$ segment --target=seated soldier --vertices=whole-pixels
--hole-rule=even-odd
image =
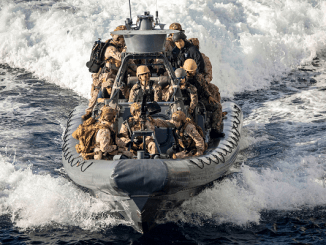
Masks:
[[[184,32],[180,32],[173,35],[173,42],[174,40],[176,46],[172,51],[172,65],[174,68],[178,68],[183,67],[185,62],[187,59],[191,59],[195,60],[197,67],[197,72],[202,74],[205,70],[205,64],[202,56],[198,49],[191,43],[187,40],[186,41],[186,36]]]
[[[213,77],[212,76],[212,65],[209,58],[203,53],[201,52],[205,65],[205,69],[203,75],[205,80],[207,81],[209,89],[211,92],[214,98],[219,102],[221,102],[221,97],[219,91],[219,89],[215,84],[211,83]],[[189,40],[199,51],[199,42],[198,38],[190,38]]]
[[[162,101],[162,90],[158,83],[155,81],[150,80],[150,71],[148,67],[144,65],[142,65],[137,68],[137,76],[140,82],[138,82],[134,85],[133,86],[130,92],[129,98],[129,102],[142,102],[143,96],[146,92],[147,96],[147,100],[148,102],[155,101]]]
[[[119,68],[121,64],[121,53],[125,51],[125,42],[123,36],[115,35],[111,34],[112,38],[106,41],[106,43],[109,43],[108,47],[106,48],[104,57],[105,59],[105,66],[98,71],[100,72],[92,74],[93,81],[91,91],[91,99],[89,100],[89,104],[85,114],[82,117],[83,120],[87,120],[91,116],[92,112],[97,100],[100,90],[106,86],[101,85],[106,82],[110,83],[110,80],[114,80]],[[124,25],[120,25],[113,31],[126,30],[126,28]],[[128,91],[124,91],[127,89],[122,89],[122,93],[126,96],[129,96]]]
[[[188,112],[191,116],[193,112],[198,103],[198,99],[197,90],[195,86],[191,84],[186,82],[186,76],[187,74],[185,70],[181,68],[177,68],[175,72],[176,78],[180,81],[179,85],[184,102],[184,106],[185,105],[189,106]],[[175,91],[172,85],[170,85],[165,95],[163,95],[166,99],[166,101],[170,101],[175,92]]]
[[[92,159],[94,155],[93,151],[94,147],[94,135],[96,134],[95,119],[91,117],[78,126],[78,128],[72,133],[72,137],[80,141],[79,142],[75,147],[76,148],[76,152],[80,154],[80,156],[82,156],[84,160]]]
[[[112,160],[114,155],[124,155],[128,157],[128,158],[132,158],[133,156],[127,149],[125,143],[117,137],[115,130],[113,129],[113,125],[115,121],[116,111],[110,107],[104,106],[101,111],[101,114],[96,126],[98,130],[95,138],[94,159],[97,160],[105,159],[106,160]]]
[[[198,100],[205,105],[206,111],[210,113],[209,119],[210,119],[212,131],[212,137],[222,137],[225,135],[221,132],[222,130],[222,106],[213,96],[209,88],[206,80],[204,79],[202,74],[197,74],[197,67],[196,62],[192,59],[187,59],[184,64],[183,69],[185,69],[187,73],[186,81],[193,85],[197,88]]]
[[[139,103],[133,103],[130,108],[130,110],[132,117],[129,118],[125,121],[123,123],[120,130],[119,135],[120,139],[128,146],[132,146],[131,147],[130,151],[136,155],[138,150],[143,150],[143,137],[141,136],[135,137],[132,143],[131,138],[132,136],[134,131],[138,131],[142,129],[141,108],[141,104]],[[151,154],[157,154],[157,150],[156,145],[154,139],[150,136],[146,136],[145,141],[147,151]],[[155,128],[153,124],[148,120],[147,119],[144,123],[144,130],[149,130],[154,132]]]
[[[112,156],[120,154],[124,155],[128,157],[132,157],[132,155],[126,148],[124,143],[120,139],[116,137],[116,134],[112,126],[115,120],[116,111],[110,107],[104,106],[102,109],[101,115],[98,122],[96,123],[95,119],[91,117],[85,121],[74,131],[72,135],[75,139],[79,140],[79,144],[76,145],[76,151],[86,160],[93,158],[97,160],[104,159],[112,159]]]
[[[174,128],[173,133],[176,143],[174,146],[167,150],[167,154],[173,159],[190,157],[191,156],[198,156],[202,155],[206,149],[206,145],[204,141],[202,129],[194,123],[191,119],[186,117],[185,113],[181,111],[177,111],[172,114],[172,120],[154,119],[150,117],[150,121],[157,127],[165,127]]]
[[[173,34],[170,34],[168,38],[166,39],[165,46],[165,51],[170,52],[172,51],[175,46],[175,44],[173,40]],[[178,23],[172,23],[169,27],[170,30],[176,30],[183,31],[182,28],[182,26]]]

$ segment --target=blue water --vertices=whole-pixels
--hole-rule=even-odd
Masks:
[[[38,207],[38,187],[30,183],[27,189],[19,191],[20,183],[26,178],[33,181],[39,181],[38,177],[42,176],[55,181],[62,178],[64,183],[53,185],[53,190],[45,190],[50,197],[61,191],[60,186],[71,182],[62,169],[61,156],[61,149],[63,126],[70,112],[76,105],[88,102],[70,90],[64,89],[36,78],[31,73],[2,64],[1,69],[1,104],[6,100],[11,100],[12,104],[2,109],[1,134],[6,140],[1,141],[2,170],[8,170],[10,166],[14,166],[7,177],[15,180],[1,180],[1,191],[0,242],[6,244],[171,244],[324,244],[326,228],[324,205],[304,205],[290,208],[285,205],[285,211],[280,208],[259,210],[259,223],[249,221],[240,225],[227,220],[222,223],[216,218],[200,213],[200,207],[195,208],[195,213],[189,208],[189,204],[179,210],[187,217],[187,221],[171,219],[153,229],[149,234],[140,235],[127,225],[111,223],[86,228],[67,220],[65,215],[58,219],[52,217],[44,220],[28,216],[29,208],[36,209],[48,216],[49,206]],[[275,118],[262,129],[257,129],[252,136],[258,138],[263,134],[273,139],[255,143],[242,150],[240,157],[255,173],[266,170],[266,158],[270,162],[267,166],[274,170],[274,164],[288,158],[291,151],[299,151],[292,141],[284,140],[289,137],[302,139],[306,135],[296,132],[298,128],[293,125],[286,130],[282,130],[280,118]],[[268,89],[236,94],[234,101],[241,105],[244,111],[245,118],[252,114],[252,108],[258,110],[267,102],[278,100],[307,91],[325,89],[314,87],[314,82],[303,81],[298,82],[277,81]],[[227,181],[238,180],[239,189],[247,187],[241,170],[243,163],[238,161],[235,173],[216,183],[210,191],[218,197],[218,187],[221,183],[225,187]],[[304,126],[306,134],[318,134],[326,128],[315,129],[313,124]],[[11,199],[9,195],[16,195],[15,190],[20,196],[27,192],[30,197],[17,201],[18,197]],[[103,219],[99,211],[90,215],[94,222]],[[313,150],[308,148],[305,153],[317,151],[322,154],[326,151],[320,147]],[[205,211],[210,208],[215,212],[214,203],[206,203]],[[23,171],[20,177],[14,177],[17,171]],[[292,101],[293,104],[303,104],[297,99]],[[297,71],[298,78],[303,78],[302,72]],[[234,196],[235,201],[242,202],[241,198]],[[73,209],[74,204],[70,203],[68,209]],[[68,190],[72,192],[78,187],[72,187]],[[81,210],[78,215],[82,216],[85,210]],[[71,215],[72,219],[78,220],[77,216]],[[31,174],[25,169],[30,166]],[[204,198],[206,194],[202,193],[199,198]],[[76,197],[73,202],[81,202]],[[54,205],[62,205],[55,200]],[[302,169],[302,175],[308,175]],[[19,109],[12,109],[17,104]],[[60,207],[54,210],[60,212]],[[85,216],[82,221],[87,222]],[[297,90],[293,91],[294,86]]]
[[[67,176],[61,162],[62,137],[70,110],[80,104],[87,104],[92,80],[85,65],[93,43],[99,37],[106,39],[110,37],[109,32],[129,17],[128,1],[82,0],[17,1],[3,0],[0,4],[0,205],[0,243],[5,244],[278,244],[325,244],[326,166],[326,130],[325,20],[326,2],[315,0],[262,1],[258,0],[175,1],[157,2],[151,1],[131,2],[134,17],[146,10],[155,11],[158,7],[161,21],[168,24],[177,21],[182,24],[188,37],[198,37],[201,44],[201,51],[210,57],[213,65],[213,81],[220,89],[223,99],[235,101],[243,109],[244,119],[241,150],[231,174],[168,214],[149,234],[141,235],[134,231],[128,224],[106,215],[109,206],[78,187]]]

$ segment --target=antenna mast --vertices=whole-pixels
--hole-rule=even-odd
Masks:
[[[130,14],[130,20],[132,20],[131,9],[131,5],[130,0],[129,0],[129,4]]]

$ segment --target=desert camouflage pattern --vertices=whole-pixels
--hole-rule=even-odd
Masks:
[[[93,81],[91,91],[91,97],[89,101],[88,108],[86,109],[86,113],[91,112],[96,104],[99,91],[100,91],[101,87],[107,89],[109,95],[111,94],[112,90],[113,83],[119,68],[121,64],[121,52],[125,51],[125,47],[123,47],[118,43],[113,41],[110,43],[116,46],[108,46],[105,52],[106,67],[100,69],[98,73],[92,75]],[[126,86],[121,89],[122,93],[125,97],[125,98],[129,98],[130,89]]]
[[[205,79],[203,75],[204,74],[196,74],[195,80],[197,80],[201,88],[197,88],[198,98],[198,99],[205,107],[207,111],[212,113],[211,115],[211,119],[212,127],[220,131],[222,122],[222,107],[220,103],[220,98],[219,93],[218,91],[218,96],[213,94],[217,92],[215,86],[212,91],[211,87],[215,85],[209,85]],[[210,103],[209,101],[209,97],[211,97],[215,99],[216,103]]]
[[[221,97],[219,92],[219,88],[214,84],[213,83],[209,83],[208,86],[209,90],[214,98],[220,103],[221,103]]]
[[[107,159],[111,160],[112,159],[114,155],[118,155],[122,154],[128,156],[126,157],[132,158],[133,155],[129,152],[125,146],[125,144],[121,139],[117,138],[115,132],[112,128],[113,124],[109,124],[105,122],[101,121],[98,124],[103,127],[100,128],[97,133],[95,140],[95,144],[94,153],[95,151],[94,159],[96,160]],[[111,135],[111,131],[116,139],[114,140]]]
[[[212,83],[208,83],[206,79],[204,74],[197,74],[196,77],[197,80],[203,88],[203,90],[207,91],[207,94],[206,91],[204,97],[209,98],[207,97],[212,96],[216,101],[220,103],[221,101],[221,97],[219,92],[219,88],[214,84]],[[199,98],[202,96],[198,95]]]
[[[203,53],[201,53],[202,56],[204,60],[205,66],[205,73],[203,74],[206,81],[209,83],[211,82],[213,78],[212,73],[212,65],[209,58]]]
[[[165,101],[169,101],[169,97],[170,93],[169,90],[173,88],[169,88],[173,85],[168,85],[162,89],[162,100]]]
[[[202,56],[204,60],[205,66],[205,73],[203,74],[205,78],[205,80],[209,83],[211,82],[213,78],[212,75],[212,65],[209,58],[203,53],[201,53]],[[199,51],[199,42],[198,38],[190,38],[189,40]]]
[[[195,125],[188,119],[185,123],[180,129],[176,129],[176,133],[178,136],[178,138],[176,143],[178,147],[183,149],[185,150],[175,153],[175,158],[183,158],[195,155],[195,154],[202,155],[205,150],[205,143],[203,138],[199,133],[197,130]],[[172,120],[152,119],[153,124],[157,127],[164,127],[175,128],[175,126]],[[186,147],[191,149],[190,151],[186,151]]]
[[[190,84],[181,84],[180,87],[182,94],[182,95],[187,94],[187,97],[190,98],[190,104],[189,106],[191,110],[194,110],[198,103],[198,98],[197,91],[196,87]],[[164,98],[164,101],[169,101],[173,95],[174,93],[174,89],[172,85],[170,85],[165,91],[165,95],[164,92],[162,98]]]
[[[102,68],[101,68],[98,73],[96,73],[92,74],[92,78],[93,80],[91,88],[91,97],[89,101],[88,108],[86,109],[86,113],[91,113],[96,103],[98,94],[102,85]]]
[[[145,88],[145,86],[141,85],[140,83],[136,83],[132,88],[130,91],[129,98],[128,102],[142,102],[143,97]],[[162,90],[160,85],[155,81],[151,81],[147,82],[150,84],[152,83],[154,85],[150,86],[151,85],[146,86],[146,91],[147,90],[153,90],[154,96],[154,101],[158,102],[161,101],[162,101]]]
[[[215,128],[220,132],[223,130],[221,129],[223,116],[222,107],[221,103],[217,102],[215,107],[216,107],[215,113],[213,113],[212,120],[212,128]]]
[[[92,158],[92,154],[90,154],[94,147],[93,146],[94,142],[93,142],[94,137],[93,137],[96,132],[96,127],[94,126],[95,120],[94,118],[90,118],[86,120],[80,125],[78,127],[72,134],[72,137],[80,141],[79,142],[75,147],[77,152],[86,160]]]
[[[175,23],[170,24],[169,29],[173,30],[177,30],[182,31],[182,27],[180,23],[175,22]]]
[[[193,146],[195,148],[187,153],[185,150],[180,152],[175,153],[175,158],[183,158],[195,155],[197,153],[199,154],[197,155],[202,155],[205,149],[205,143],[203,138],[199,133],[196,128],[192,123],[186,123],[181,129],[176,132],[179,136],[180,137],[178,140],[177,144],[179,144],[183,149],[187,145]]]
[[[130,135],[129,128],[128,130],[127,122],[124,122],[120,130],[119,135],[120,139],[126,144],[131,141]],[[157,154],[158,152],[155,143],[154,139],[150,136],[145,137],[146,148],[150,154]],[[128,121],[131,132],[141,130],[141,124],[140,120],[136,120],[133,118],[129,118]],[[143,149],[143,145],[142,143],[138,144],[134,143],[133,144],[131,148],[131,152],[133,152],[136,156],[137,150],[141,150]],[[145,125],[145,129],[152,131],[156,130],[154,126],[151,122],[147,121],[146,121]],[[142,137],[138,137],[137,141],[142,142]]]
[[[123,50],[119,50],[117,47],[113,46],[110,46],[106,48],[105,54],[105,58],[107,62],[107,64],[111,64],[113,66],[107,68],[114,69],[118,69],[120,67],[121,63],[121,51]]]

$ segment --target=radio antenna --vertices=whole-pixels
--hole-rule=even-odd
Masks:
[[[131,11],[131,5],[130,0],[129,0],[129,4],[130,14],[130,20],[132,20]]]

